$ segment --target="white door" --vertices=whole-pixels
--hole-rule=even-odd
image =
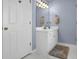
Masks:
[[[32,49],[32,44],[31,46],[32,42],[32,3],[31,5],[30,0],[3,0],[3,59],[19,59],[24,56],[28,54]]]

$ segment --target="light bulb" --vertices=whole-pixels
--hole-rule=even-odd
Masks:
[[[48,9],[48,6],[47,7]]]
[[[47,7],[47,4],[45,4],[45,7]]]
[[[48,8],[48,6],[49,5],[45,4],[45,7]]]
[[[43,2],[40,2],[40,4],[43,4]]]
[[[44,6],[45,6],[45,3],[41,4]]]
[[[39,4],[39,7],[41,7],[41,4]]]

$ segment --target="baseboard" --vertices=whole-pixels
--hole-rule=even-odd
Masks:
[[[31,54],[32,53],[36,52],[36,49],[32,50]]]
[[[31,51],[26,55],[21,58],[22,59],[23,59],[28,56],[37,51],[35,50],[37,49],[35,49]]]

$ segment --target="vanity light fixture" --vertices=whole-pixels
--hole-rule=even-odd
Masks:
[[[48,8],[48,4],[41,1],[42,0],[37,0],[36,2],[36,6],[42,8]]]

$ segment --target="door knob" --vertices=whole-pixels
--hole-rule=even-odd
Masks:
[[[4,30],[8,30],[8,27],[4,27]]]

